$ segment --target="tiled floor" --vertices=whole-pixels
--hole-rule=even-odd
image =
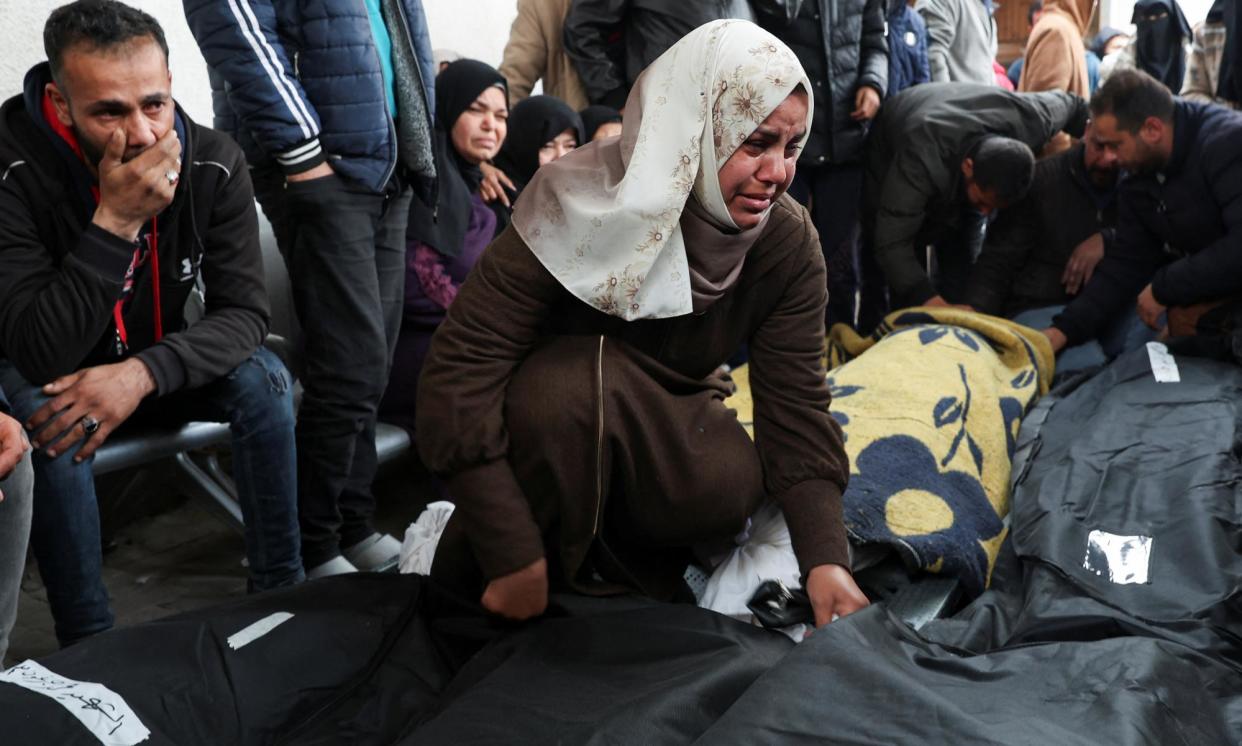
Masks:
[[[122,501],[109,496],[100,500],[106,534],[114,526],[104,554],[104,576],[112,601],[118,627],[216,604],[245,593],[247,571],[243,565],[244,549],[241,535],[195,501],[178,494],[175,481],[158,469]],[[25,573],[18,617],[6,658],[9,664],[40,657],[57,649],[50,612],[36,568],[31,561]],[[427,478],[405,462],[388,467],[377,484],[378,505],[377,526],[401,539],[405,528],[432,498]]]

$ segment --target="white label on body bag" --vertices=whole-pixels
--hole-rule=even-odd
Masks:
[[[1180,374],[1174,356],[1170,353],[1165,345],[1159,342],[1150,342],[1146,345],[1154,377],[1157,382],[1165,383],[1172,382],[1180,382]]]
[[[284,612],[276,612],[253,623],[227,638],[227,643],[231,649],[237,650],[264,636],[280,625],[293,617],[292,613]]]
[[[0,682],[8,682],[53,699],[71,713],[105,746],[133,746],[148,739],[151,733],[141,722],[119,694],[98,683],[76,681],[60,676],[34,661],[28,660],[0,673]]]
[[[1083,563],[1084,569],[1115,584],[1148,584],[1152,548],[1152,537],[1139,535],[1119,535],[1100,530],[1091,530],[1088,537],[1086,554]]]

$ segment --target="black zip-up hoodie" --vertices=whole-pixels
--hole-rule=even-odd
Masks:
[[[134,354],[150,368],[161,396],[180,389],[201,386],[231,371],[257,349],[266,335],[269,317],[252,184],[240,148],[225,135],[194,124],[180,109],[183,169],[173,202],[158,216],[158,257],[163,338],[155,341],[154,291],[149,262],[136,276],[123,318],[129,349],[117,354],[113,310],[122,293],[124,277],[134,255],[135,245],[90,223],[95,209],[89,172],[43,118],[41,103],[51,72],[44,62],[27,73],[24,94],[11,98],[0,107],[0,355],[10,360],[28,381],[38,386],[84,367],[113,362]],[[188,324],[184,313],[192,289],[201,277],[206,309],[200,320]]]

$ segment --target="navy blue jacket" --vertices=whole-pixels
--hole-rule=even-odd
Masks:
[[[1242,114],[1213,105],[1177,100],[1174,118],[1174,146],[1170,161],[1162,172],[1128,177],[1121,186],[1117,235],[1083,291],[1053,323],[1074,345],[1094,337],[1118,314],[1135,303],[1136,297],[1149,282],[1156,300],[1166,306],[1181,306],[1242,295]]]
[[[382,192],[397,164],[396,130],[387,106],[385,84],[365,4],[360,0],[229,0],[184,0],[185,16],[211,71],[216,128],[229,133],[240,143],[251,165],[262,166],[276,163],[288,174],[306,171],[330,158],[335,171],[377,192]],[[419,67],[431,129],[434,118],[434,66],[426,18],[420,0],[400,0],[407,28],[388,28],[394,45],[411,44]]]
[[[903,0],[892,0],[887,19],[889,66],[887,95],[891,96],[915,84],[930,82],[931,76],[928,55],[928,35],[924,20]]]

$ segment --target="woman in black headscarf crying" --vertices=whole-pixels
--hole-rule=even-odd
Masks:
[[[481,165],[495,157],[505,141],[508,128],[507,83],[497,70],[479,61],[466,59],[452,62],[436,77],[436,107],[435,150],[439,190],[434,206],[414,198],[408,224],[404,310],[388,387],[380,408],[380,420],[413,429],[417,381],[433,334],[443,320],[462,282],[499,230],[497,218],[477,193],[482,179]]]
[[[513,107],[508,123],[509,133],[499,153],[493,160],[493,164],[507,176],[511,184],[505,187],[507,202],[495,200],[489,203],[498,218],[498,233],[508,225],[512,206],[523,189],[539,168],[560,158],[586,141],[582,119],[568,104],[553,96],[541,95],[525,99]]]

